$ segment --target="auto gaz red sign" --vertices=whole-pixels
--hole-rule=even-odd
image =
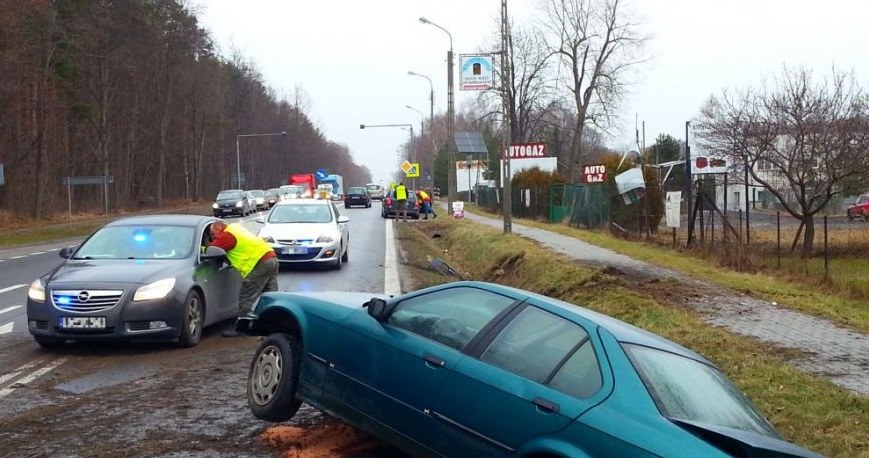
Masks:
[[[607,178],[607,173],[605,165],[586,165],[582,169],[581,183],[601,183],[606,182]]]
[[[545,143],[530,143],[528,144],[518,144],[510,145],[509,150],[509,156],[511,159],[532,158],[547,157]]]

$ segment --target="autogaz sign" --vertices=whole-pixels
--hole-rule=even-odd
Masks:
[[[514,144],[509,147],[509,157],[512,159],[533,158],[548,157],[547,151],[545,143],[529,143],[527,144]]]
[[[596,165],[585,165],[582,167],[581,182],[584,183],[604,183],[607,179],[607,175],[606,166],[602,164]]]

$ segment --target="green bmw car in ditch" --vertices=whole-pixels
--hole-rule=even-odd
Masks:
[[[821,456],[785,441],[719,369],[701,356],[670,341],[607,316],[531,292],[487,283],[463,281],[441,285],[386,299],[358,293],[265,293],[249,315],[238,320],[238,331],[266,337],[252,358],[247,385],[248,404],[256,417],[270,421],[290,420],[304,401],[415,456],[470,457],[777,457],[814,457]]]

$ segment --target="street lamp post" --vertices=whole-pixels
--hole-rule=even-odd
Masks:
[[[443,31],[448,35],[450,42],[450,47],[447,54],[448,88],[448,111],[447,115],[448,129],[447,159],[448,164],[447,169],[448,179],[447,200],[448,212],[452,213],[452,197],[454,192],[455,170],[455,163],[453,143],[454,141],[454,106],[453,83],[453,40],[450,32],[439,25],[432,22],[421,16],[419,19],[420,23],[431,25]]]
[[[237,169],[237,184],[239,189],[242,189],[241,181],[240,158],[240,141],[239,141],[241,137],[253,137],[276,136],[286,136],[287,132],[283,131],[279,133],[250,134],[240,134],[236,136]]]
[[[432,138],[431,133],[431,129],[430,127],[429,138],[432,143],[433,147],[431,155],[431,159],[432,165],[426,164],[427,173],[430,174],[433,172],[434,157],[437,151],[437,149]],[[408,105],[405,107],[416,112],[420,115],[421,119],[420,130],[420,135],[421,137],[425,135],[424,128],[424,114],[420,110]],[[423,186],[425,186],[427,182],[426,180],[423,180]],[[415,151],[414,156],[415,158]],[[415,180],[414,183],[415,186]]]
[[[417,73],[412,71],[408,71],[408,75],[413,76],[418,76],[424,78],[429,81],[430,89],[430,120],[433,120],[434,102],[434,93],[432,80],[428,76]]]
[[[410,144],[411,150],[410,157],[410,161],[415,163],[414,140],[413,124],[403,123],[405,124],[360,124],[360,129],[372,128],[389,127],[410,128]],[[415,188],[415,179],[411,187]]]

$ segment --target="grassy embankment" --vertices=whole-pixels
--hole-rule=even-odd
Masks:
[[[445,219],[420,224],[397,224],[397,233],[402,249],[404,273],[412,283],[405,289],[414,289],[452,280],[426,269],[427,259],[437,257],[444,259],[469,279],[496,282],[545,294],[604,313],[666,337],[704,355],[720,367],[761,410],[788,440],[833,457],[860,457],[869,454],[869,399],[840,388],[821,378],[800,372],[788,364],[789,353],[748,337],[740,336],[707,324],[694,311],[660,301],[614,276],[581,266],[516,235],[504,235],[499,231],[470,222]],[[432,231],[438,231],[443,235],[433,239]],[[691,269],[698,269],[696,260],[689,264]]]
[[[516,223],[559,233],[657,265],[669,268],[696,278],[714,282],[758,298],[774,302],[785,308],[828,319],[840,325],[864,332],[869,331],[869,256],[837,256],[831,263],[831,277],[823,282],[817,272],[823,272],[823,259],[797,260],[783,260],[783,269],[779,271],[772,269],[755,273],[738,272],[718,265],[714,258],[704,257],[701,251],[675,250],[666,245],[617,238],[603,231],[592,231],[517,218]],[[841,231],[831,236],[830,245],[869,246],[869,229],[859,231]],[[769,243],[775,240],[775,233],[757,231],[753,237],[756,243]],[[481,214],[487,214],[478,209],[472,210]],[[775,257],[770,262],[775,265]]]

